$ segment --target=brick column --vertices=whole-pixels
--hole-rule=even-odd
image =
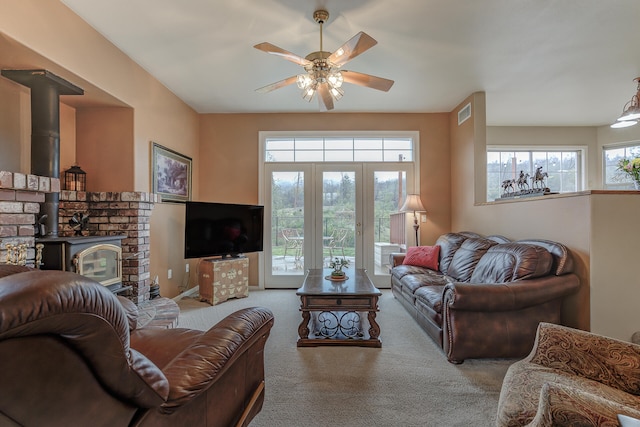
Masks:
[[[59,236],[73,236],[75,232],[69,224],[69,220],[77,211],[89,215],[89,223],[84,235],[98,236],[127,235],[122,241],[123,263],[123,285],[133,287],[132,299],[137,303],[149,300],[150,276],[150,217],[155,203],[160,200],[155,193],[135,192],[80,192],[63,190],[60,195]]]
[[[26,244],[28,248],[26,264],[33,267],[35,259],[35,231],[36,217],[40,210],[40,203],[45,202],[45,194],[60,192],[60,182],[58,178],[52,178],[14,172],[0,171],[0,263],[5,263],[7,258],[6,244],[16,245]]]

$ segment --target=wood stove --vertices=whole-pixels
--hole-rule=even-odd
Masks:
[[[110,290],[117,294],[129,291],[131,287],[122,285],[122,255],[121,240],[127,236],[76,236],[72,237],[56,237],[37,239],[37,243],[43,243],[41,270],[61,270],[74,272],[97,281]]]

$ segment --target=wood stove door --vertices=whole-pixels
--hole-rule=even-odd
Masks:
[[[110,244],[99,244],[79,252],[73,256],[73,263],[77,273],[84,276],[100,282],[104,286],[120,283],[122,279],[121,254],[121,247]]]

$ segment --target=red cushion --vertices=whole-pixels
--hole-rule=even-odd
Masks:
[[[435,271],[438,271],[438,262],[440,246],[425,246],[409,247],[406,255],[403,261],[403,264],[428,268]]]

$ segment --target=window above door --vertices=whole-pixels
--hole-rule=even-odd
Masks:
[[[318,135],[307,135],[298,131],[295,135],[279,134],[264,136],[264,161],[268,163],[323,162],[413,162],[416,156],[417,138],[417,132],[400,132],[392,134],[361,132],[349,132],[336,134],[329,132]]]

